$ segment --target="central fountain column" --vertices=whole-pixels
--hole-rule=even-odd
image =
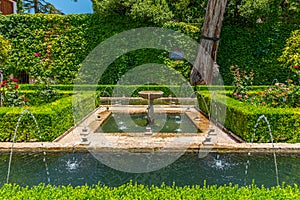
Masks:
[[[152,128],[154,124],[154,116],[153,118],[154,112],[154,108],[153,103],[155,99],[162,97],[163,93],[162,91],[142,91],[138,92],[139,96],[143,98],[148,100],[147,117],[147,122],[146,133],[152,133]]]

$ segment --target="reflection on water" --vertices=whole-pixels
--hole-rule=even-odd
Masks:
[[[101,128],[99,128],[94,132],[101,133],[121,133],[125,132],[130,133],[137,133],[146,132],[147,118],[146,114],[134,114],[114,113],[105,121]],[[201,132],[185,114],[174,114],[154,113],[154,123],[153,132],[168,133],[197,133]]]
[[[196,153],[187,153],[171,165],[154,172],[146,173],[126,173],[112,169],[104,165],[96,159],[89,153],[61,153],[47,153],[47,158],[48,166],[51,178],[51,184],[58,185],[66,185],[70,184],[74,186],[87,184],[90,185],[98,183],[113,186],[117,186],[131,181],[149,185],[161,185],[163,181],[167,185],[171,185],[174,183],[179,186],[190,185],[203,185],[205,179],[208,185],[216,184],[221,185],[232,183],[241,185],[250,184],[253,179],[258,186],[263,185],[267,187],[276,186],[276,181],[273,156],[272,154],[252,154],[249,157],[248,153],[235,153],[219,154],[211,153],[206,157],[199,159]],[[42,182],[47,184],[47,177],[42,154],[22,153],[16,153],[13,158],[13,164],[11,170],[10,182],[28,186],[36,185]],[[291,185],[295,183],[300,184],[300,160],[297,154],[288,155],[278,155],[277,158],[280,182],[284,182]],[[5,184],[9,157],[8,153],[0,155],[0,185]],[[245,178],[245,165],[249,159],[248,173]]]

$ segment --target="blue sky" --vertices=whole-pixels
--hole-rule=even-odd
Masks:
[[[63,13],[68,14],[77,14],[88,13],[92,13],[92,4],[91,0],[79,0],[76,2],[75,2],[72,0],[46,0],[46,2],[48,2],[52,4],[58,9],[62,11]]]

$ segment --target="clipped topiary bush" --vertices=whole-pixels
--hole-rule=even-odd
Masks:
[[[269,122],[272,134],[275,142],[286,142],[295,143],[300,142],[300,112],[299,108],[272,108],[265,105],[254,106],[249,103],[242,102],[226,96],[226,103],[218,101],[216,103],[216,107],[226,107],[226,112],[225,123],[223,124],[225,128],[231,131],[241,138],[247,142],[251,142],[253,140],[255,142],[271,142],[271,139],[269,133],[268,125],[265,120],[262,120],[258,123],[254,138],[252,138],[253,135],[255,130],[254,128],[256,124],[258,119],[261,115],[265,115]],[[209,108],[211,106],[210,97],[209,93],[200,93],[203,95]],[[202,99],[199,99],[199,108],[205,112],[207,112],[206,107]]]
[[[73,113],[72,106],[72,97],[65,97],[54,102],[40,106],[33,106],[27,109],[33,114],[37,121],[40,132],[40,134],[33,119],[30,114],[25,114],[22,118],[20,122],[16,137],[16,141],[52,141],[74,125]],[[0,115],[2,120],[0,122],[0,141],[3,142],[8,141],[12,141],[15,129],[19,118],[21,114],[26,108],[5,108],[0,108]]]

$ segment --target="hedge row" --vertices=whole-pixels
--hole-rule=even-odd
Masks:
[[[116,89],[118,87],[128,87],[128,88],[132,87],[136,87],[140,88],[140,87],[146,90],[161,90],[159,89],[165,86],[155,85],[118,85],[120,86],[112,85],[97,85],[96,87],[96,91],[107,91],[111,96],[112,91]],[[78,90],[95,90],[95,86],[93,85],[80,85],[82,86],[76,85],[67,85],[57,84],[55,85],[51,85],[51,87],[56,89],[61,93],[71,93],[74,89],[75,86]],[[198,90],[214,90],[214,88],[228,91],[232,91],[234,90],[234,86],[197,86]],[[24,92],[28,91],[30,92],[34,91],[39,87],[38,85],[30,84],[20,84],[20,89]],[[253,91],[263,90],[270,87],[271,86],[266,86],[260,85],[262,86],[249,86],[249,90],[255,90]],[[164,87],[168,87],[171,89],[176,88],[177,90],[180,88],[184,88],[191,87],[193,90],[194,88],[193,86],[183,85],[173,85],[169,86],[167,85]]]
[[[228,129],[240,137],[247,142],[252,142],[252,138],[254,142],[271,142],[270,131],[269,131],[267,122],[263,119],[258,122],[256,131],[254,128],[260,116],[265,115],[270,125],[272,135],[274,139],[274,142],[288,142],[293,143],[300,142],[300,108],[273,108],[262,105],[260,106],[254,106],[249,103],[242,102],[226,96],[227,97],[219,98],[226,101],[220,101],[216,97],[216,110],[226,110],[225,120],[223,125]],[[203,93],[202,91],[201,95],[203,95],[205,100],[208,105],[208,109],[211,105],[210,96],[208,93]],[[205,105],[199,95],[199,106],[201,110],[207,112]],[[221,112],[216,116],[212,113],[213,117],[220,118],[219,121],[224,117]],[[253,138],[254,131],[256,136]],[[215,106],[211,107],[215,108]]]
[[[217,109],[219,120],[225,116],[224,125],[226,128],[239,136],[249,143],[252,139],[254,131],[254,127],[258,119],[261,115],[265,115],[270,124],[273,137],[275,142],[300,142],[300,108],[293,109],[271,108],[264,106],[254,106],[248,103],[244,103],[223,95],[224,102],[218,101],[217,97],[216,107],[211,105],[209,92],[206,87],[198,87],[197,90],[203,96],[208,108],[212,107]],[[33,106],[29,108],[37,120],[40,131],[39,136],[34,121],[30,115],[26,115],[22,118],[20,126],[17,132],[17,141],[24,141],[34,140],[43,141],[51,141],[68,129],[74,124],[72,109],[72,97],[65,97],[54,102],[38,106]],[[17,124],[18,119],[24,108],[12,108],[2,107],[0,110],[0,116],[2,120],[0,122],[0,141],[9,141],[11,140]],[[138,96],[137,92],[143,90],[159,90],[164,91],[164,96],[174,95],[174,91],[186,97],[190,95],[185,94],[184,89],[178,86],[173,88],[153,86],[142,86],[133,88],[129,86],[119,89],[121,97],[122,91],[133,91],[132,96]],[[254,140],[256,142],[271,142],[268,127],[265,121],[261,120],[257,128]],[[99,88],[98,95],[103,96],[107,96],[112,94],[113,87],[103,86]],[[198,96],[199,108],[204,111],[207,112],[203,99]],[[232,87],[227,86],[227,93],[231,93]],[[256,87],[258,91],[262,87]],[[222,117],[222,113],[226,113],[226,115]],[[215,117],[214,112],[211,116]]]
[[[198,186],[187,186],[183,187],[171,186],[154,186],[148,187],[141,185],[126,184],[118,187],[111,187],[96,185],[98,186],[80,186],[76,187],[68,186],[61,186],[41,185],[35,186],[31,188],[27,187],[21,187],[17,185],[4,185],[0,190],[0,196],[4,199],[84,199],[147,199],[151,200],[156,199],[185,199],[189,200],[196,199],[300,199],[300,193],[298,185],[290,186],[280,186],[269,188],[262,187],[260,188],[254,185],[239,187],[237,185],[221,186],[206,186],[202,187]]]
[[[23,70],[30,74],[31,77],[41,76],[54,78],[58,83],[72,83],[83,61],[92,49],[108,38],[123,31],[139,27],[143,27],[152,25],[134,20],[128,16],[117,16],[107,19],[95,14],[85,15],[39,15],[20,15],[0,16],[0,34],[11,41],[13,49],[9,58],[9,62],[4,66],[4,71],[7,75],[12,72],[16,74]],[[246,70],[255,72],[255,77],[254,84],[271,84],[275,78],[281,82],[285,81],[288,75],[286,68],[281,66],[278,60],[292,31],[300,28],[299,24],[286,24],[276,22],[260,23],[255,24],[249,28],[231,24],[223,25],[217,62],[220,66],[220,71],[226,85],[232,84],[232,76],[229,69],[230,65],[237,65],[241,68]],[[184,77],[188,78],[192,66],[189,62],[172,60],[168,58],[168,52],[152,49],[142,49],[125,54],[117,59],[109,66],[99,82],[101,84],[115,84],[124,73],[137,66],[147,63],[158,63],[165,64],[179,71]],[[201,34],[201,24],[190,24],[171,21],[160,26],[182,32],[194,39],[198,41]]]
[[[24,114],[20,121],[18,129],[16,133],[16,141],[52,141],[63,133],[71,127],[72,127],[74,123],[72,107],[72,97],[65,97],[54,102],[40,106],[33,106],[27,109],[31,112]],[[8,141],[12,141],[17,124],[21,114],[26,108],[10,107],[0,107],[0,115],[1,119],[0,124],[0,142]],[[37,126],[36,124],[30,113],[35,117],[37,121]],[[37,127],[38,124],[39,130]],[[40,130],[40,133],[37,131]]]

